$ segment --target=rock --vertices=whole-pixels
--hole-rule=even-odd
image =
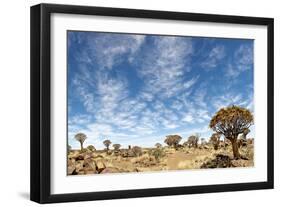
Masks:
[[[92,153],[86,153],[84,157],[84,161],[85,160],[89,159],[93,157]]]
[[[84,169],[83,168],[84,161],[77,161],[75,165],[75,170],[79,175],[80,170]]]
[[[238,160],[232,160],[232,162],[231,162],[234,167],[245,167],[250,166],[250,162],[247,160],[240,159]]]
[[[70,159],[76,159],[79,155],[80,153],[78,151],[75,151],[70,153],[68,155],[69,160]]]
[[[75,169],[75,164],[70,164],[72,165],[68,165],[67,170],[67,174],[69,175],[73,175],[73,172],[74,174],[76,167]]]
[[[229,156],[220,154],[216,155],[216,158],[207,162],[202,164],[200,168],[222,168],[235,167],[232,163],[232,161]]]
[[[118,173],[121,171],[117,168],[113,167],[107,167],[100,172],[101,174],[110,173]]]
[[[68,165],[75,164],[76,160],[75,162],[75,159],[68,159]]]
[[[104,158],[105,157],[101,155],[96,155],[91,158],[98,159]]]
[[[84,174],[95,174],[96,172],[97,171],[85,170],[84,169]]]
[[[96,164],[96,168],[98,172],[99,173],[103,171],[106,167],[104,163],[102,162],[104,161],[98,160],[97,160],[95,164]]]
[[[120,151],[114,151],[114,156],[118,156],[122,153]]]
[[[76,161],[80,160],[84,160],[84,155],[80,154],[76,157]]]
[[[80,171],[76,174],[80,175],[84,175],[85,174],[84,171]]]
[[[84,166],[84,171],[88,172],[89,171],[93,172],[91,173],[84,173],[86,174],[90,174],[97,173],[97,168],[96,164],[93,160],[89,158],[88,160],[87,158],[84,162],[85,168]]]

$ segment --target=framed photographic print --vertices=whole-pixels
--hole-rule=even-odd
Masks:
[[[31,6],[31,200],[42,203],[94,200],[201,193],[273,188],[273,19],[269,18],[187,13],[160,11],[45,4]]]

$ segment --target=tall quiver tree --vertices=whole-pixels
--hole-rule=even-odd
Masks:
[[[111,141],[109,140],[104,140],[103,143],[106,147],[107,151],[109,150],[109,145],[110,147]]]
[[[176,149],[179,143],[182,139],[182,137],[178,135],[167,135],[165,140],[164,141],[168,146],[172,146]]]
[[[233,157],[236,159],[240,158],[237,141],[238,135],[242,133],[247,129],[254,123],[254,119],[252,113],[247,109],[237,106],[231,106],[229,107],[223,108],[218,111],[212,118],[210,122],[209,127],[213,129],[216,132],[224,135],[232,144],[233,153]]]
[[[121,145],[119,144],[113,144],[113,147],[115,151],[121,150],[120,149]]]
[[[78,133],[75,135],[75,139],[79,142],[80,142],[81,150],[83,150],[83,145],[84,141],[88,138],[87,137],[84,133]]]

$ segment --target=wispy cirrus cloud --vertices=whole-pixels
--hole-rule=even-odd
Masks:
[[[243,72],[247,70],[250,70],[253,66],[253,46],[251,45],[241,45],[238,49],[234,51],[233,60],[232,60],[227,64],[226,71],[226,76],[230,78],[236,78]]]
[[[135,54],[139,49],[145,39],[145,35],[130,35],[114,34],[110,34],[98,33],[95,38],[89,37],[88,42],[91,48],[91,53],[101,68],[105,68],[110,69],[115,65],[123,61],[127,61],[132,62]]]
[[[187,82],[195,80],[185,80],[184,77],[185,72],[191,71],[188,63],[189,57],[192,53],[192,42],[191,38],[187,38],[164,36],[166,37],[154,37],[152,40],[152,48],[147,49],[138,72],[144,79],[145,84],[146,83],[145,90],[150,92],[154,95],[156,95],[161,98],[169,98],[174,95],[183,90],[184,83],[187,87],[193,82]]]
[[[215,68],[220,64],[222,59],[226,56],[225,51],[225,47],[221,45],[216,45],[216,46],[212,48],[207,57],[203,62],[200,63],[201,67],[208,71]]]
[[[124,146],[133,145],[151,146],[156,142],[162,142],[166,134],[178,134],[185,137],[196,132],[201,133],[207,136],[212,132],[206,127],[211,117],[220,107],[230,104],[239,104],[244,107],[253,106],[253,99],[252,88],[246,91],[235,85],[222,87],[222,82],[227,81],[229,77],[225,69],[228,64],[233,68],[233,73],[239,73],[231,77],[237,77],[241,73],[250,74],[252,69],[249,51],[246,44],[240,43],[239,47],[231,48],[221,40],[204,38],[204,41],[199,38],[144,35],[139,35],[87,32],[80,32],[69,39],[69,64],[69,104],[71,108],[69,112],[69,139],[72,147],[80,147],[73,137],[75,133],[82,132],[86,133],[88,138],[85,144],[93,144],[99,148],[103,148],[102,140],[108,138],[114,143],[119,143]],[[252,86],[250,81],[242,78],[240,83]],[[198,48],[202,40],[207,49]],[[241,70],[242,66],[250,66],[245,70]],[[201,63],[195,65],[193,61]],[[200,70],[204,66],[205,70]]]

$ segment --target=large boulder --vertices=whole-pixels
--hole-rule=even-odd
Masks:
[[[76,157],[76,161],[80,160],[84,160],[84,154],[80,154]]]
[[[85,153],[84,157],[84,161],[85,160],[93,158],[93,154],[91,153]]]
[[[76,174],[74,173],[76,168],[75,167],[75,159],[73,163],[72,161],[73,160],[68,160],[67,165],[67,174],[70,175]]]
[[[78,160],[80,161],[76,161],[75,164],[75,170],[77,174],[78,172],[78,175],[80,171],[83,170],[83,166],[84,162],[83,160]]]
[[[97,169],[97,167],[95,161],[89,158],[89,159],[84,160],[84,168],[85,174],[93,174],[98,172]]]
[[[232,163],[232,161],[230,157],[226,155],[221,154],[217,154],[219,155],[216,155],[215,159],[210,160],[202,164],[200,168],[224,168],[235,167]]]
[[[68,154],[68,158],[71,159],[76,159],[79,155],[80,154],[79,151],[72,151]]]
[[[102,160],[98,160],[94,163],[96,164],[96,168],[99,174],[100,173],[106,168],[106,167],[103,161]]]

